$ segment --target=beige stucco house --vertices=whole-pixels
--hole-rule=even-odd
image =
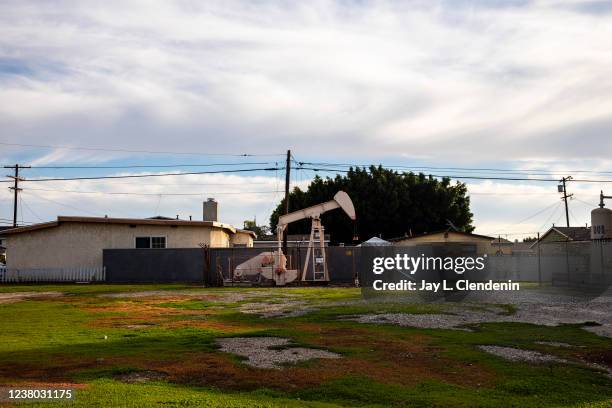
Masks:
[[[233,226],[215,221],[194,221],[167,219],[133,219],[98,217],[73,217],[59,216],[56,221],[32,225],[9,230],[2,233],[6,243],[7,268],[19,269],[103,267],[103,249],[152,248],[197,248],[204,244],[213,247],[252,247],[255,236],[253,232],[234,228]]]
[[[478,252],[484,254],[496,254],[498,248],[493,246],[492,243],[495,239],[494,237],[449,230],[420,234],[422,235],[407,236],[390,239],[388,240],[397,246],[413,246],[431,243],[464,243],[475,244]]]

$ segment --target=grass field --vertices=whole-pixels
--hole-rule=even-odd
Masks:
[[[469,331],[402,327],[390,324],[365,324],[345,319],[349,316],[373,313],[444,313],[444,305],[375,303],[364,303],[357,288],[315,288],[265,289],[241,288],[208,289],[182,285],[48,285],[40,286],[0,286],[0,384],[18,388],[75,387],[76,400],[64,404],[77,407],[108,406],[329,407],[345,406],[486,407],[612,407],[612,379],[584,362],[611,365],[612,339],[586,331],[579,325],[543,326],[512,322],[474,324]],[[342,356],[336,359],[314,359],[271,369],[253,367],[241,356],[220,351],[216,339],[231,337],[271,337],[289,338],[292,346],[331,351]],[[479,345],[509,346],[549,354],[567,361],[538,364],[508,361],[478,349]],[[554,347],[541,341],[565,343],[567,347]],[[59,406],[57,401],[36,406]],[[506,313],[513,313],[513,307],[505,307]],[[307,309],[305,314],[291,313]]]

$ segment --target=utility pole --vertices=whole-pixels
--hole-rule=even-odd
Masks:
[[[14,186],[8,188],[14,191],[14,195],[13,218],[13,228],[17,228],[18,206],[18,194],[21,190],[19,187],[19,182],[24,180],[19,178],[19,168],[30,168],[30,166],[20,166],[18,163],[13,166],[4,166],[4,168],[13,169],[15,173],[14,176],[6,176],[14,179]]]
[[[291,159],[291,150],[287,150],[286,164],[285,187],[285,214],[289,214],[289,195],[290,181]],[[287,237],[288,233],[286,228],[283,234],[283,251],[286,256],[287,254]]]
[[[566,186],[566,181],[570,181],[573,177],[569,176],[567,177],[563,177],[561,181],[562,183],[563,184],[559,186],[559,192],[563,192],[563,198],[565,205],[566,223],[567,227],[570,227],[569,215],[568,204],[568,200],[566,200],[574,195],[572,194],[567,195]]]

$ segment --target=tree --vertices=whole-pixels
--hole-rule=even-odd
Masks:
[[[452,185],[449,178],[438,179],[423,174],[401,173],[378,166],[372,166],[368,169],[358,167],[349,169],[345,176],[337,175],[333,178],[315,177],[305,192],[296,187],[289,195],[289,207],[292,211],[330,200],[337,191],[344,190],[353,200],[357,215],[356,232],[351,220],[339,210],[332,211],[321,216],[327,233],[331,234],[332,243],[350,243],[355,231],[363,240],[377,235],[386,238],[402,236],[411,232],[415,234],[446,229],[450,220],[460,231],[473,232],[472,217],[469,207],[470,202],[465,184],[458,182]],[[291,233],[310,233],[310,220],[303,220],[289,225],[287,230]],[[270,220],[271,230],[275,230],[279,215],[284,213],[284,198],[272,213]]]
[[[250,220],[246,220],[245,222],[244,220],[244,229],[247,230],[255,232],[258,238],[259,238],[265,235],[268,235],[270,230],[268,226],[257,226],[255,221]]]

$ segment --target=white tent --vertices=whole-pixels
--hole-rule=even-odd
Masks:
[[[366,241],[365,241],[358,245],[359,246],[389,246],[393,245],[393,244],[389,242],[378,237],[373,237]]]

